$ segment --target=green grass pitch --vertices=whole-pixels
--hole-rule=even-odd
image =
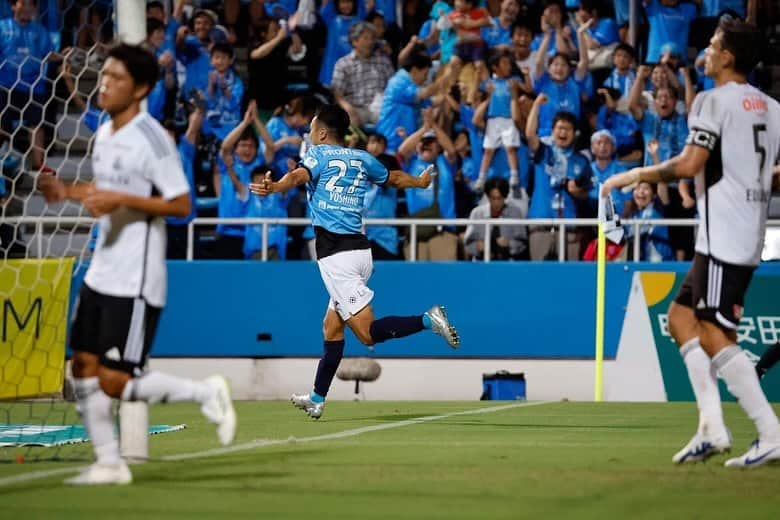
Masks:
[[[765,467],[747,471],[725,469],[722,456],[696,466],[674,467],[670,456],[686,442],[695,429],[697,412],[694,403],[643,404],[554,402],[474,414],[455,415],[413,423],[409,420],[508,404],[499,402],[331,402],[322,420],[314,422],[286,402],[238,402],[238,451],[178,461],[160,460],[168,456],[218,448],[213,427],[205,422],[194,405],[182,404],[152,407],[152,423],[187,424],[187,430],[151,437],[151,463],[133,467],[134,484],[119,487],[69,488],[60,484],[67,474],[8,484],[7,478],[34,472],[82,466],[89,462],[88,444],[57,450],[60,460],[32,462],[36,456],[48,456],[40,449],[0,452],[0,478],[7,482],[0,489],[0,518],[42,518],[163,519],[167,518],[372,519],[552,519],[563,518],[624,519],[664,518],[679,519],[780,519],[780,467]],[[735,404],[725,404],[726,418],[734,436],[733,453],[742,453],[754,437],[753,426]],[[352,436],[291,443],[290,438],[304,439],[364,428]],[[247,444],[258,439],[285,440],[276,444]],[[18,453],[27,455],[24,464],[14,462]]]

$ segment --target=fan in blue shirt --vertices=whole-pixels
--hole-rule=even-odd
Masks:
[[[675,89],[668,87],[660,87],[654,91],[654,99],[655,113],[643,109],[641,102],[633,91],[629,107],[633,116],[639,123],[645,143],[649,143],[653,139],[657,140],[659,144],[658,156],[662,162],[681,153],[688,134],[688,129],[685,115],[678,113],[676,109],[677,97]],[[651,158],[646,153],[645,158],[645,165],[652,164]],[[637,84],[633,90],[637,91],[641,88]]]
[[[274,193],[264,197],[251,193],[248,198],[246,218],[288,218],[287,207],[290,199],[288,193]],[[287,235],[287,225],[267,225],[267,258],[273,260],[282,260],[286,259]],[[262,255],[262,225],[247,225],[245,233],[243,251],[246,258],[251,259],[260,259]],[[261,182],[267,171],[267,167],[263,166],[254,169],[251,173],[251,179],[253,183]]]
[[[192,36],[188,26],[181,26],[177,32],[176,43],[176,51],[177,59],[185,66],[186,75],[182,91],[186,97],[194,88],[206,92],[208,87],[209,73],[212,69],[209,48],[211,44],[211,32],[214,26],[214,21],[206,10],[196,11],[192,21]]]
[[[233,68],[233,47],[226,43],[217,43],[212,46],[211,53],[211,61],[212,69],[209,73],[207,92],[207,108],[206,123],[204,127],[204,134],[211,134],[221,141],[241,121],[241,109],[244,92],[243,82]]]
[[[403,140],[402,135],[409,135],[417,129],[420,115],[420,110],[424,105],[424,101],[436,93],[447,80],[446,75],[442,75],[440,79],[424,87],[432,63],[430,57],[421,53],[415,53],[407,58],[403,66],[389,81],[384,94],[377,128],[377,132],[386,137],[388,153],[394,153]],[[399,135],[399,128],[403,133]]]
[[[531,50],[546,54],[545,58],[550,58],[558,54],[562,54],[568,56],[575,54],[577,50],[576,31],[570,24],[564,24],[564,20],[563,15],[564,11],[562,5],[556,1],[547,3],[543,12],[541,25],[542,33],[537,35],[531,43]],[[544,40],[549,33],[550,38],[547,46],[543,49]]]
[[[406,202],[409,215],[413,215],[432,206],[437,201],[441,218],[455,218],[455,202],[454,179],[457,152],[451,139],[433,120],[430,111],[426,110],[422,127],[407,137],[398,150],[398,154],[410,175],[418,177],[434,165],[438,173],[437,181],[424,189],[406,192]]]
[[[578,119],[580,118],[583,89],[583,82],[588,74],[589,59],[587,51],[584,46],[580,47],[579,54],[580,58],[576,68],[573,72],[567,56],[559,53],[554,55],[544,72],[546,51],[553,35],[548,31],[544,36],[541,46],[537,53],[536,71],[534,76],[538,78],[534,85],[534,90],[539,94],[544,94],[549,101],[540,107],[541,111],[539,117],[539,137],[545,137],[551,134],[553,117],[560,111],[570,112]],[[585,31],[590,24],[583,24],[578,31]]]
[[[635,52],[632,46],[621,42],[615,49],[613,56],[613,63],[614,67],[611,73],[605,80],[603,86],[620,91],[620,97],[629,95],[634,82],[636,81],[636,73],[633,67],[635,58]]]
[[[626,204],[627,212],[626,217],[640,219],[663,219],[665,210],[669,203],[668,187],[663,183],[656,185],[641,181],[633,190],[631,204]],[[648,224],[643,224],[639,226],[640,244],[640,256],[637,260],[655,262],[674,260],[674,253],[669,240],[669,231],[667,226]],[[626,240],[629,245],[633,243],[634,226],[627,226]],[[659,193],[656,197],[656,188]]]
[[[384,186],[372,185],[367,192],[365,200],[364,218],[395,218],[397,214],[398,193],[396,189],[390,186]],[[372,225],[365,228],[365,235],[371,243],[372,257],[379,260],[399,260],[398,231],[395,226],[388,226]],[[366,151],[379,160],[389,171],[400,169],[397,159],[385,153],[386,149],[386,139],[381,134],[373,133],[368,136],[366,147]]]
[[[590,208],[592,216],[596,216],[598,211],[599,185],[612,176],[627,169],[616,159],[616,138],[607,130],[601,130],[594,133],[591,137],[591,152],[594,158],[590,164],[592,173],[591,188],[588,194]],[[619,188],[611,191],[612,198],[617,214],[622,214],[624,205],[631,196],[624,194]]]
[[[520,11],[520,6],[517,0],[503,0],[500,5],[499,15],[493,18],[493,25],[481,28],[481,36],[488,48],[502,47],[506,50],[510,50],[512,45],[511,32]]]
[[[268,173],[262,182],[250,185],[251,191],[261,196],[288,191],[297,186],[306,184],[315,230],[318,265],[330,299],[322,327],[324,334],[324,352],[317,369],[313,390],[309,393],[291,396],[293,404],[315,419],[322,416],[326,396],[344,352],[344,332],[347,325],[363,344],[368,346],[417,333],[428,328],[443,336],[452,347],[459,345],[458,333],[450,324],[442,308],[434,305],[426,314],[405,317],[391,316],[375,320],[371,303],[375,293],[366,285],[373,269],[369,241],[362,233],[362,216],[368,184],[387,185],[394,188],[427,188],[432,182],[432,167],[416,177],[399,170],[390,171],[369,153],[363,150],[344,148],[344,139],[350,124],[349,115],[338,105],[325,105],[320,108],[311,123],[311,145],[299,166],[274,183]]]
[[[267,165],[268,160],[273,156],[273,144],[256,115],[256,104],[251,102],[242,121],[226,137],[222,143],[218,162],[219,170],[219,186],[218,217],[235,218],[245,217],[247,213],[248,187],[251,181],[251,174],[257,168]],[[243,242],[246,226],[219,224],[216,229],[221,238],[226,236],[225,244],[232,242],[227,250],[229,258],[243,258]],[[259,154],[259,141],[252,128],[253,124],[258,126],[265,144],[263,156]]]
[[[335,65],[338,60],[351,52],[352,48],[349,37],[350,28],[361,19],[356,14],[355,0],[336,0],[324,4],[320,13],[327,28],[327,39],[319,76],[319,82],[326,87],[330,86]]]
[[[650,30],[648,38],[647,62],[656,63],[660,61],[662,47],[666,44],[671,43],[679,49],[687,49],[690,24],[697,16],[697,5],[692,3],[682,3],[678,0],[646,0],[645,7],[649,23]]]

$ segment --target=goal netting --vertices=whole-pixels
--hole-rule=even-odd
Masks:
[[[93,221],[80,205],[69,202],[49,206],[35,189],[35,180],[42,170],[51,170],[65,182],[88,181],[92,178],[89,150],[92,142],[92,119],[98,114],[92,103],[105,50],[114,33],[113,6],[104,0],[66,2],[40,0],[32,23],[39,23],[49,38],[51,53],[44,57],[32,46],[12,56],[0,56],[0,202],[0,299],[3,303],[0,318],[0,462],[17,462],[45,459],[87,459],[91,456],[79,418],[66,389],[66,339],[76,283],[83,276],[90,254]],[[0,15],[11,26],[7,16],[25,17],[10,10],[8,2],[3,2]]]

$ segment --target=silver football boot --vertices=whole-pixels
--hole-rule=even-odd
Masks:
[[[449,321],[444,307],[439,305],[435,305],[428,310],[425,314],[428,315],[432,325],[432,331],[436,334],[442,336],[452,348],[456,349],[459,345],[459,337],[456,329]]]
[[[313,402],[310,397],[310,394],[292,394],[291,399],[292,404],[297,408],[301,409],[307,413],[312,419],[319,419],[322,415],[324,410],[325,402],[317,403]]]

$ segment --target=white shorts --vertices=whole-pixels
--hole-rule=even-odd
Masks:
[[[366,306],[373,300],[374,292],[365,285],[373,272],[373,263],[370,249],[340,252],[326,257],[317,261],[322,278],[330,297],[328,308],[336,311],[343,320],[347,320]]]
[[[483,143],[483,148],[490,149],[512,147],[516,148],[520,146],[520,134],[512,118],[498,117],[488,118]]]

